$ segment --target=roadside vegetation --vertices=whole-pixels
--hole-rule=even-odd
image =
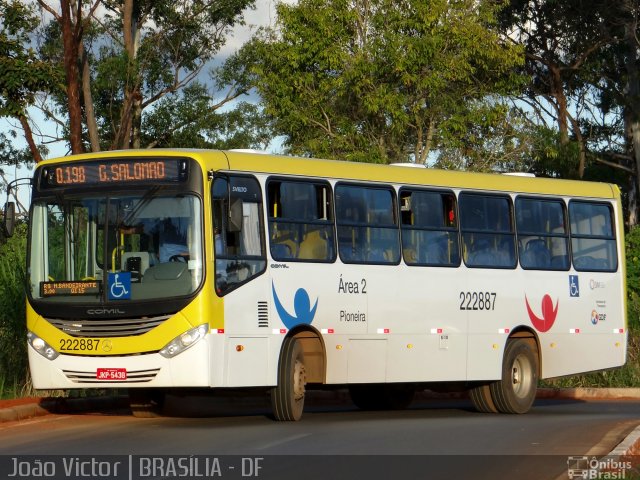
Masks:
[[[0,246],[0,398],[11,398],[29,395],[29,389],[25,316],[25,296],[24,291],[26,244],[26,225],[21,225],[16,228],[14,235],[5,243]]]

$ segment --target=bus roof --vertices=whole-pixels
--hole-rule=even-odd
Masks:
[[[245,151],[235,151],[180,149],[145,149],[136,150],[108,151],[71,156],[43,161],[40,165],[65,161],[85,160],[122,157],[185,156],[198,160],[205,170],[216,169],[255,173],[293,175],[344,180],[380,182],[398,184],[432,186],[446,188],[577,196],[597,198],[619,198],[619,190],[616,185],[604,183],[483,173],[452,171],[429,168],[408,168],[403,165],[386,165],[274,155]]]

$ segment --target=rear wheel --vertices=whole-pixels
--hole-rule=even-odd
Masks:
[[[474,406],[479,412],[486,413],[498,413],[498,409],[495,405],[491,396],[491,390],[489,384],[485,384],[470,389],[469,392],[470,398]]]
[[[164,390],[147,388],[140,389],[129,389],[129,401],[131,410],[134,417],[141,418],[153,418],[161,416],[163,411],[165,396]]]
[[[278,376],[278,385],[271,390],[271,401],[274,417],[280,421],[298,421],[302,417],[306,388],[306,371],[304,361],[303,349],[299,342],[294,338],[286,338],[283,344],[279,365]]]
[[[490,388],[492,400],[500,413],[513,413],[520,414],[528,412],[535,399],[538,380],[538,356],[535,350],[535,343],[527,339],[517,338],[508,341],[504,353],[502,373],[502,379],[491,384]]]

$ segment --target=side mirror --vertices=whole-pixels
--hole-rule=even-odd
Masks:
[[[230,202],[229,209],[229,216],[228,220],[227,229],[230,232],[239,232],[242,230],[243,218],[243,202],[241,198],[232,198]]]
[[[14,231],[16,219],[16,206],[14,202],[6,202],[4,209],[4,226],[5,232],[8,237],[12,236]]]

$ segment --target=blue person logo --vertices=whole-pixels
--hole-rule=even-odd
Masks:
[[[299,288],[296,292],[294,298],[294,311],[295,315],[291,315],[285,308],[278,297],[275,287],[275,285],[272,281],[272,286],[273,294],[277,311],[283,323],[289,330],[300,324],[311,324],[315,315],[318,303],[318,299],[317,298],[312,309],[309,295],[304,288]]]

